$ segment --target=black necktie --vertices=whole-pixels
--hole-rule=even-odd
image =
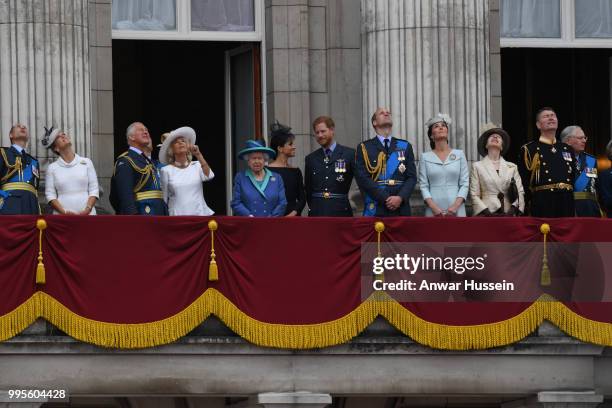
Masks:
[[[27,159],[27,154],[25,150],[25,149],[21,151],[21,154],[22,162],[24,165],[28,164]]]
[[[389,140],[385,138],[384,140],[384,144],[385,152],[388,153],[389,151]]]
[[[145,159],[147,163],[152,164],[151,158],[150,160],[143,152],[142,155]]]
[[[325,148],[325,155],[327,160],[330,160],[331,159],[331,155],[332,153],[331,149],[327,148],[326,150]]]

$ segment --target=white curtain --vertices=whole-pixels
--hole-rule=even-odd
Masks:
[[[612,38],[612,0],[575,0],[576,34],[576,38]]]
[[[254,0],[191,0],[191,29],[195,31],[254,31]]]
[[[501,36],[508,38],[560,38],[560,0],[501,0]]]
[[[124,30],[144,30],[167,31],[176,29],[176,5],[175,0],[112,0],[112,25],[113,29]]]

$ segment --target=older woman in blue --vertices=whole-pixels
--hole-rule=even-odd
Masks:
[[[432,151],[422,154],[419,169],[419,182],[423,198],[426,204],[426,216],[456,216],[465,217],[466,215],[464,203],[467,197],[469,188],[469,173],[468,164],[463,151],[456,149],[451,149],[448,142],[448,127],[451,122],[449,115],[439,114],[427,121],[428,135]]]
[[[282,177],[265,168],[265,161],[270,157],[275,157],[275,151],[266,147],[258,141],[248,139],[246,148],[239,152],[238,157],[247,161],[248,169],[237,174],[234,180],[233,194],[231,205],[234,215],[256,217],[280,217],[284,215],[287,204]]]

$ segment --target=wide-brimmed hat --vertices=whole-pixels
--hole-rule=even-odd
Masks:
[[[481,134],[478,139],[477,144],[479,154],[483,157],[487,155],[487,151],[486,146],[488,138],[493,134],[499,134],[502,138],[502,148],[501,155],[505,155],[509,149],[510,143],[510,137],[508,133],[503,129],[497,125],[490,123],[486,123],[481,129]]]
[[[276,157],[276,153],[272,148],[266,147],[263,141],[257,140],[246,140],[246,147],[238,153],[238,158],[244,160],[244,156],[250,153],[256,152],[260,152],[266,154],[268,154],[271,159],[273,159]]]
[[[61,133],[60,129],[55,129],[52,125],[50,128],[44,127],[45,131],[45,133],[41,140],[41,144],[48,149],[50,149],[58,136]]]
[[[195,144],[196,138],[196,134],[194,130],[190,127],[182,127],[172,131],[164,141],[161,146],[159,154],[159,161],[164,164],[168,164],[168,150],[173,142],[180,137],[184,137],[190,144]]]

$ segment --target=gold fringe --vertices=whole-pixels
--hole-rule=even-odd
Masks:
[[[19,334],[34,322],[41,315],[40,311],[42,310],[41,299],[44,293],[40,292],[37,292],[29,298],[29,299],[7,314],[0,316],[0,341],[5,341]]]
[[[184,336],[200,324],[211,314],[215,314],[231,329],[247,341],[260,346],[293,349],[309,349],[326,347],[345,343],[360,333],[380,314],[399,330],[419,343],[433,348],[451,350],[472,350],[504,346],[519,341],[534,331],[544,320],[548,320],[569,335],[583,341],[604,346],[612,346],[612,323],[597,322],[583,317],[572,311],[562,303],[544,295],[520,314],[503,321],[480,325],[460,326],[439,324],[425,321],[406,309],[384,292],[376,292],[352,312],[336,320],[317,324],[291,325],[265,323],[248,316],[217,290],[210,288],[184,310],[171,317],[154,322],[135,324],[120,324],[96,321],[79,316],[46,293],[39,291],[14,310],[0,317],[0,342],[14,337],[40,317],[45,319],[76,339],[99,346],[126,349],[151,347],[170,343]]]

